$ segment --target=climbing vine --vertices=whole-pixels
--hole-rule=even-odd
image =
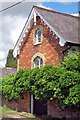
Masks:
[[[24,68],[18,71],[15,75],[11,75],[3,78],[2,81],[2,93],[5,97],[6,99],[10,100],[14,99],[18,99],[22,97],[23,97],[23,92],[24,94],[27,90],[30,94],[34,94],[36,99],[44,99],[53,100],[51,99],[57,98],[60,103],[60,104],[72,106],[72,105],[77,106],[79,107],[80,105],[80,53],[78,52],[79,53],[75,53],[65,58],[61,65],[56,67],[55,67],[51,65],[47,65],[39,69],[40,68],[30,69],[32,70],[27,70]],[[1,92],[1,88],[0,90]]]

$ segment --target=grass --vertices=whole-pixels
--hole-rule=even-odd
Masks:
[[[30,118],[34,120],[40,120],[42,119],[38,118],[35,116],[29,113],[23,112],[18,112],[6,107],[7,106],[2,106],[4,107],[0,106],[0,117],[4,117],[5,119],[5,117],[12,118]]]
[[[7,117],[5,116],[17,114],[17,111],[11,110],[13,109],[8,108],[5,106],[1,107],[3,106],[0,106],[0,116]]]

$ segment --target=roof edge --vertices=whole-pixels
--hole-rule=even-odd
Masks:
[[[73,16],[73,15],[61,12],[60,12],[46,8],[37,6],[34,5],[33,8],[43,9],[44,10],[56,13],[61,14],[65,15],[63,16],[68,16],[76,18],[80,18],[80,16]]]
[[[27,24],[29,21],[30,17],[34,10],[35,8],[35,12],[42,18],[43,18],[38,12],[36,8],[40,9],[41,10],[45,10],[56,13],[60,14],[65,15],[76,18],[80,18],[76,16],[73,16],[69,14],[62,13],[51,10],[50,10],[46,8],[35,6],[33,6],[30,12],[25,24],[19,37],[13,49],[13,56],[15,54],[15,50],[18,50],[16,49],[18,44],[19,44],[20,40],[23,35],[24,31],[25,33],[25,29],[27,25]],[[45,22],[53,32],[55,32],[58,37],[60,38],[60,42],[59,42],[61,45],[62,47],[63,45],[64,44],[68,41],[64,40],[63,39],[51,26],[51,25],[48,24],[46,20],[42,20],[44,21],[45,21]],[[18,53],[17,52],[17,54],[18,54]]]

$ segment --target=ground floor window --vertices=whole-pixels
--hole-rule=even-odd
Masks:
[[[38,67],[39,68],[43,66],[43,59],[41,57],[37,56],[34,60],[33,62],[34,66],[33,64],[34,68]]]
[[[42,54],[38,52],[39,53],[34,54],[31,60],[31,68],[40,68],[44,66],[45,64],[45,58]]]

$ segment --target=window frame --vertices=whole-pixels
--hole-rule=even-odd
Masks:
[[[41,66],[43,66],[43,59],[39,56],[37,56],[33,61],[33,65],[34,63],[33,67],[36,68],[41,68]],[[38,64],[39,65],[36,64],[37,62]],[[42,64],[41,63],[42,61]]]
[[[34,67],[34,60],[36,57],[40,57],[43,61],[43,65],[42,66],[46,65],[45,64],[45,57],[43,56],[44,55],[38,52],[36,53],[35,53],[31,59],[31,69],[35,68]]]
[[[34,33],[34,43],[32,44],[36,45],[41,44],[43,39],[42,32],[43,34],[42,26],[37,26],[37,28],[35,28]],[[35,37],[39,35],[36,35],[37,31],[41,30],[39,31],[41,31],[41,40],[40,41]]]

